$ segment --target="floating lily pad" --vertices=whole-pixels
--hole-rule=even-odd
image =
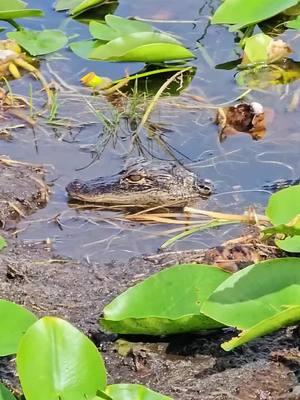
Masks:
[[[41,10],[37,9],[30,9],[26,8],[27,4],[26,2],[18,0],[1,0],[0,5],[0,20],[4,20],[21,18],[28,17],[38,17],[43,16],[43,12]]]
[[[117,16],[111,15],[106,15],[105,20],[106,24],[94,21],[91,21],[89,27],[91,35],[96,39],[107,41],[112,40],[125,35],[138,32],[153,32],[153,28],[148,24],[139,21],[129,20]]]
[[[75,400],[90,399],[95,396],[98,390],[103,391],[106,386],[106,374],[103,360],[95,345],[84,335],[69,323],[58,318],[52,317],[44,317],[31,326],[21,340],[17,355],[17,369],[26,399],[35,400],[41,400],[41,389],[43,394],[42,398],[49,400],[56,400],[60,398],[66,400]]]
[[[300,214],[300,185],[296,185],[279,191],[271,196],[268,203],[266,210],[266,214],[269,218],[271,222],[274,226],[284,224],[290,223],[296,216]],[[296,235],[298,236],[290,237],[283,240],[276,240],[276,244],[282,249],[289,252],[300,252],[300,236]]]
[[[297,4],[299,0],[252,0],[248,1],[242,0],[225,0],[216,11],[212,19],[212,24],[236,24],[236,29],[259,22],[272,17]]]
[[[69,45],[71,49],[74,53],[80,57],[85,59],[89,59],[89,56],[93,50],[99,47],[99,45],[103,44],[103,42],[96,40],[84,40],[77,42],[73,42]]]
[[[75,53],[85,58],[106,61],[116,61],[141,62],[152,63],[168,61],[189,59],[194,58],[193,54],[181,45],[177,40],[170,36],[162,33],[153,32],[153,28],[148,24],[138,21],[130,20],[112,15],[107,15],[105,18],[106,24],[100,23],[93,21],[90,24],[90,31],[92,35],[97,41],[93,43],[89,43],[86,41],[72,43],[71,48]],[[90,53],[86,49],[92,49]]]
[[[284,24],[289,28],[299,30],[300,30],[300,17],[299,15],[296,19],[289,21],[286,23]]]
[[[86,11],[96,7],[100,5],[106,1],[104,0],[58,0],[55,5],[55,10],[58,11],[69,10],[69,14],[73,16],[76,16],[81,14]]]
[[[291,306],[285,310],[270,317],[262,321],[250,328],[244,331],[242,331],[238,337],[235,337],[228,341],[223,343],[221,346],[224,350],[229,351],[252,340],[256,338],[273,332],[283,327],[291,325],[298,322],[300,319],[300,306]]]
[[[172,400],[172,398],[163,395],[153,391],[146,387],[142,385],[136,384],[113,384],[115,385],[110,385],[106,387],[105,393],[110,396],[114,400],[168,400]]]
[[[25,333],[28,328],[37,320],[37,317],[32,313],[21,306],[9,301],[4,300],[0,300],[0,316],[1,324],[0,347],[0,356],[3,356],[16,353],[21,338]]]
[[[206,265],[188,264],[183,264],[163,270],[124,292],[103,309],[104,316],[100,321],[101,326],[106,330],[118,333],[160,335],[175,333],[190,332],[220,327],[221,324],[205,316],[199,311],[203,302],[221,282],[228,278],[231,274],[218,268]]]
[[[6,387],[1,383],[0,384],[0,400],[16,400],[16,399]]]
[[[58,30],[45,30],[41,31],[29,30],[20,30],[22,31],[10,32],[6,35],[11,39],[13,39],[22,47],[29,53],[34,56],[46,54],[57,51],[58,50],[65,46],[68,40],[64,33]]]
[[[231,326],[244,331],[239,339],[234,338],[235,342],[225,346],[226,350],[231,346],[236,346],[246,342],[251,339],[271,332],[290,323],[295,322],[300,315],[299,311],[300,301],[300,258],[283,258],[265,261],[252,265],[232,275],[215,290],[204,303],[201,308],[201,312],[209,317],[226,325]]]
[[[163,34],[152,32],[141,32],[126,35],[110,41],[106,44],[100,46],[93,50],[90,55],[91,59],[114,61],[118,61],[155,62],[159,62],[182,59],[190,59],[194,57],[190,51],[181,46],[179,42],[169,36]]]

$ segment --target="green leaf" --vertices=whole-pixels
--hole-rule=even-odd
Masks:
[[[41,31],[27,30],[21,30],[23,31],[10,32],[6,35],[11,39],[13,39],[22,47],[29,53],[34,56],[46,54],[56,51],[65,46],[68,40],[64,33],[58,30],[45,30]]]
[[[268,60],[268,48],[271,43],[273,39],[269,36],[262,33],[259,34],[255,35],[254,35],[249,38],[248,37],[245,41],[245,46],[244,51],[250,62],[250,63],[267,62]]]
[[[7,248],[7,243],[5,239],[0,235],[0,251],[4,249],[6,246]]]
[[[53,317],[44,317],[31,326],[21,340],[19,349],[17,355],[17,369],[20,379],[26,400],[41,400],[41,398],[49,400],[57,400],[60,398],[64,400],[81,400],[95,396],[98,390],[104,390],[106,383],[106,376],[104,364],[101,356],[96,347],[87,337],[66,321]]]
[[[1,383],[0,384],[0,400],[16,400],[16,399],[6,387]]]
[[[172,398],[168,397],[153,391],[142,385],[138,384],[113,384],[115,385],[110,385],[106,387],[105,393],[112,397],[113,400],[172,400]]]
[[[300,305],[300,258],[283,258],[265,261],[249,266],[244,269],[239,271],[232,275],[216,289],[204,303],[201,308],[201,312],[208,316],[223,324],[241,329],[248,329],[264,320],[273,316],[283,311],[289,306]]]
[[[289,222],[290,223],[284,224],[276,225],[272,227],[264,229],[260,232],[264,235],[264,238],[269,238],[273,236],[279,235],[283,236],[283,237],[279,239],[283,239],[286,237],[290,237],[299,236],[300,238],[300,214],[299,214],[294,218]],[[296,251],[300,252],[300,248]]]
[[[5,20],[21,18],[30,17],[40,17],[44,15],[42,11],[37,9],[26,9],[22,10],[18,10],[4,11],[0,11],[0,20]]]
[[[77,55],[82,58],[87,59],[89,59],[89,56],[93,50],[99,47],[103,42],[95,40],[85,40],[77,42],[72,42],[70,45],[71,50]]]
[[[94,21],[91,21],[89,25],[89,30],[91,34],[95,39],[99,39],[104,41],[108,41],[116,38],[119,36],[118,32],[113,30],[112,28],[107,25],[106,24]]]
[[[199,312],[202,303],[218,285],[226,279],[231,274],[218,268],[200,264],[183,264],[163,270],[124,292],[103,309],[104,317],[100,321],[101,326],[108,330],[118,333],[161,335],[174,333],[198,331],[202,329],[220,328],[220,324],[205,316]]]
[[[300,17],[299,15],[296,19],[289,21],[286,23],[285,24],[288,28],[300,30]]]
[[[270,18],[291,7],[297,4],[299,0],[252,0],[248,1],[242,0],[225,0],[219,7],[212,18],[212,24],[237,24],[239,28]]]
[[[104,0],[85,0],[81,2],[81,3],[70,10],[70,13],[72,16],[76,16],[90,9],[98,6],[104,2]]]
[[[300,185],[296,185],[279,191],[280,192],[274,193],[270,198],[266,210],[266,214],[274,226],[288,223],[296,217],[300,212]],[[276,244],[282,249],[289,252],[300,252],[300,236],[295,236],[293,237],[289,237],[283,240],[276,240]]]
[[[1,0],[0,5],[0,20],[14,19],[18,18],[31,17],[42,16],[43,14],[42,10],[36,9],[28,9],[26,8],[27,4],[26,2],[18,0]]]
[[[57,0],[55,4],[55,10],[58,11],[63,11],[71,9],[79,5],[82,1],[83,0]]]
[[[32,313],[21,306],[9,301],[4,300],[0,300],[0,316],[1,324],[0,347],[0,356],[3,356],[16,353],[18,348],[19,343],[21,338],[29,327],[37,320],[37,317]]]
[[[25,1],[17,0],[1,0],[0,7],[0,11],[9,11],[13,9],[15,10],[24,9],[26,8],[27,4]]]
[[[117,38],[123,36],[133,33],[142,32],[153,32],[152,26],[143,22],[132,20],[112,15],[106,15],[105,20],[106,23],[100,23],[95,21],[91,21],[89,27],[91,35],[95,38],[106,41],[112,40]]]
[[[74,17],[100,5],[106,1],[104,0],[57,0],[55,4],[55,10],[58,11],[62,11],[69,10],[69,14],[73,16]]]
[[[91,59],[114,61],[124,61],[159,62],[182,59],[189,59],[194,57],[190,51],[181,46],[179,42],[167,35],[158,33],[148,32],[142,32],[138,33],[134,33],[112,40],[106,44],[100,46],[93,50],[90,55]]]
[[[153,32],[153,27],[150,25],[144,22],[133,20],[131,20],[110,14],[105,17],[106,24],[112,28],[115,31],[119,33],[119,36],[123,36],[131,33],[142,32]]]
[[[273,332],[285,326],[292,325],[300,320],[300,306],[290,306],[285,310],[270,317],[260,322],[249,329],[241,332],[238,337],[233,337],[230,341],[224,342],[221,346],[225,351],[229,351],[256,338]]]

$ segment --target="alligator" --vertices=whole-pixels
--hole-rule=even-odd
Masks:
[[[85,202],[115,206],[130,206],[147,207],[163,205],[170,207],[181,207],[188,203],[191,199],[200,198],[206,198],[213,192],[213,186],[211,181],[199,178],[196,174],[190,171],[186,168],[177,164],[163,161],[157,162],[139,162],[131,165],[117,174],[109,177],[100,177],[86,181],[82,181],[77,179],[68,184],[66,188],[69,198]]]
[[[82,181],[77,179],[68,184],[66,189],[70,199],[78,200],[83,202],[113,206],[124,207],[135,207],[146,208],[158,206],[181,207],[189,203],[194,199],[199,198],[207,198],[213,191],[213,185],[211,181],[201,178],[183,166],[173,163],[161,161],[138,162],[127,167],[119,173],[109,177],[100,177],[86,181]],[[300,183],[300,179],[294,180],[278,180],[263,186],[264,190],[274,192],[283,188]]]

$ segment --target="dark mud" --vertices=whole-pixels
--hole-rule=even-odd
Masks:
[[[110,382],[139,382],[179,400],[196,400],[258,399],[262,400],[277,399],[298,399],[300,371],[299,369],[300,355],[298,348],[300,344],[299,328],[289,328],[257,340],[234,351],[227,353],[220,348],[220,343],[232,336],[232,331],[217,331],[204,335],[183,335],[157,339],[141,337],[122,338],[132,342],[129,350],[121,355],[117,350],[119,343],[114,335],[107,335],[100,331],[97,322],[104,305],[130,285],[161,269],[158,259],[136,258],[125,264],[119,263],[86,263],[58,257],[45,245],[27,245],[8,237],[8,247],[0,255],[0,283],[1,297],[22,304],[40,316],[55,315],[66,319],[90,336],[102,352],[108,370]],[[11,361],[0,368],[1,380],[16,385]],[[163,264],[167,263],[166,255],[163,255]],[[170,259],[174,262],[174,254]]]
[[[42,167],[15,161],[5,158],[0,158],[0,226],[5,229],[11,228],[13,226],[22,218],[45,206],[48,200],[48,187],[44,180],[44,171]]]

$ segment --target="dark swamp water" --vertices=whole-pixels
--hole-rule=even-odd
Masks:
[[[220,144],[214,122],[214,110],[177,108],[176,103],[186,103],[189,95],[201,96],[211,103],[218,104],[231,101],[241,95],[246,90],[237,85],[234,78],[236,71],[216,69],[216,65],[237,58],[234,45],[234,36],[224,27],[209,25],[208,16],[213,14],[220,1],[191,0],[170,2],[155,0],[134,2],[123,0],[119,4],[115,13],[121,16],[136,16],[158,20],[165,19],[179,22],[152,23],[158,28],[176,35],[198,56],[191,64],[196,67],[196,73],[185,94],[172,98],[168,104],[159,103],[150,119],[164,128],[161,138],[165,145],[161,147],[157,140],[149,139],[146,131],[141,133],[142,148],[147,158],[170,160],[175,158],[202,176],[215,181],[216,193],[212,199],[201,207],[239,213],[252,204],[261,212],[270,194],[262,189],[264,184],[277,179],[292,179],[300,176],[299,105],[291,107],[299,92],[299,82],[261,90],[254,90],[246,96],[245,101],[257,101],[272,111],[273,117],[268,123],[266,137],[259,141],[253,141],[249,135],[233,136]],[[57,254],[98,261],[125,260],[134,255],[155,253],[166,237],[163,233],[168,226],[135,224],[114,219],[117,214],[110,211],[78,211],[68,207],[65,185],[75,178],[89,178],[114,174],[120,170],[127,161],[141,156],[140,149],[132,147],[130,126],[124,118],[114,129],[114,138],[109,141],[98,159],[92,163],[95,147],[99,149],[108,136],[100,113],[112,121],[116,121],[116,113],[111,105],[101,97],[91,97],[88,91],[80,89],[79,78],[89,71],[115,79],[122,77],[127,73],[135,73],[143,68],[143,64],[89,62],[78,58],[67,50],[49,56],[41,62],[41,68],[48,81],[58,81],[65,88],[57,96],[59,125],[49,125],[46,118],[38,123],[34,131],[28,127],[12,130],[10,141],[1,140],[1,153],[14,159],[48,166],[47,181],[51,183],[51,196],[47,206],[18,225],[19,237],[29,243],[50,240]],[[88,26],[66,18],[65,13],[57,13],[52,10],[52,1],[28,0],[30,7],[44,8],[47,19],[26,21],[26,26],[34,28],[64,28],[70,37],[88,37]],[[196,234],[176,243],[172,250],[181,249],[206,248],[220,243],[236,234],[236,228],[227,228]],[[34,101],[38,105],[41,97],[39,85],[29,77],[25,77],[20,81],[11,82],[13,92],[28,96],[29,84],[34,88]],[[300,55],[299,37],[289,34],[283,35],[282,39],[290,42],[294,50],[292,57],[296,62]],[[53,222],[53,217],[60,216],[60,226]],[[7,121],[0,121],[1,127],[7,129]]]

